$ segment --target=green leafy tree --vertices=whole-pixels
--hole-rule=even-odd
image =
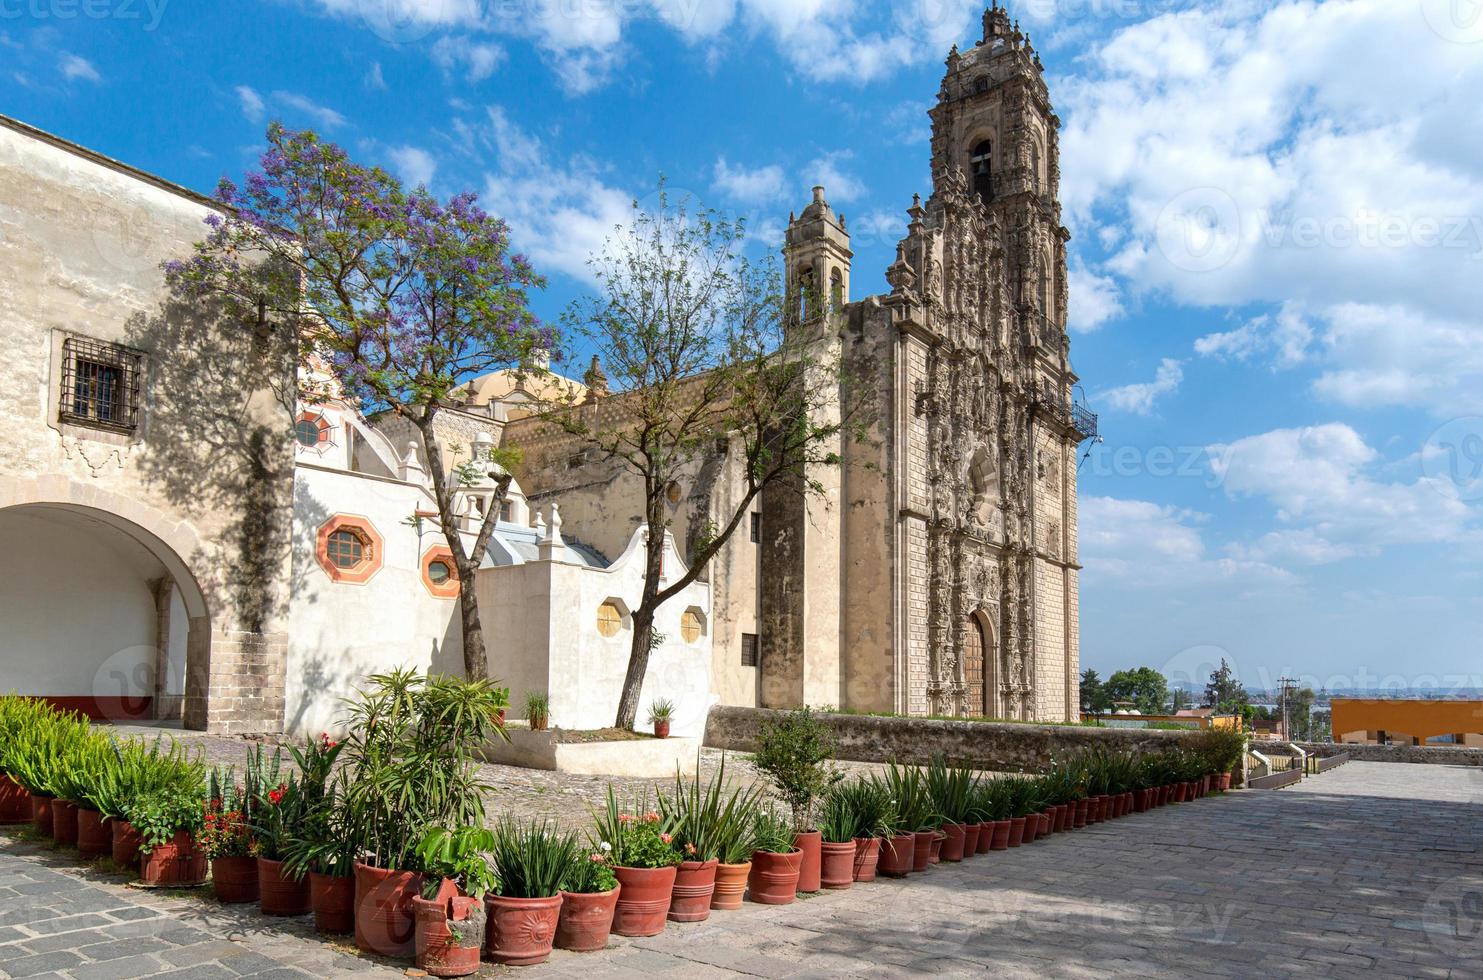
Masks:
[[[711,210],[671,201],[661,186],[656,209],[647,210],[635,201],[631,218],[590,261],[597,292],[573,302],[563,322],[601,360],[621,412],[565,405],[548,416],[566,431],[581,438],[600,460],[615,462],[642,483],[645,538],[645,584],[632,618],[631,650],[615,722],[618,728],[632,729],[650,656],[656,611],[695,582],[749,514],[758,496],[770,486],[787,486],[810,498],[825,494],[820,472],[840,465],[839,443],[847,431],[860,431],[842,410],[840,357],[830,314],[823,311],[801,323],[786,316],[782,281],[775,261],[752,262],[742,253],[747,236],[744,224]],[[671,522],[670,490],[717,452],[718,439],[739,461],[739,491],[697,528],[688,545],[688,570],[661,583],[666,535]]]
[[[1143,714],[1162,714],[1169,695],[1167,680],[1160,672],[1147,666],[1117,671],[1109,677],[1104,687],[1107,699],[1115,706],[1120,702],[1133,702],[1139,712]]]
[[[1244,687],[1235,676],[1234,671],[1223,657],[1219,666],[1212,672],[1204,694],[1204,705],[1225,713],[1242,713],[1244,708],[1250,704],[1250,699]]]
[[[1189,692],[1182,687],[1176,687],[1171,691],[1170,700],[1170,710],[1174,713],[1191,708],[1193,704],[1193,699]]]
[[[455,386],[473,375],[534,364],[556,339],[527,309],[527,291],[544,285],[522,256],[512,253],[506,223],[479,208],[471,192],[440,201],[422,187],[409,191],[384,170],[355,163],[344,150],[309,131],[291,131],[276,122],[269,127],[259,170],[247,173],[241,185],[223,178],[215,194],[223,209],[205,219],[210,229],[190,260],[166,264],[167,281],[185,295],[218,302],[240,327],[264,334],[279,330],[297,341],[305,377],[318,380],[307,393],[308,398],[344,397],[371,411],[389,411],[409,421],[418,434],[428,464],[440,526],[458,572],[465,672],[470,679],[485,678],[488,666],[473,584],[509,487],[508,474],[497,480],[497,494],[471,544],[466,546],[453,503],[461,477],[446,464],[434,425]]]
[[[1081,676],[1080,685],[1082,710],[1091,713],[1106,713],[1110,708],[1110,701],[1101,678],[1095,670],[1087,669]]]

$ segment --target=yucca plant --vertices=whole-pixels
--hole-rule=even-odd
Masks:
[[[758,809],[754,820],[753,843],[755,851],[779,854],[789,854],[797,849],[794,843],[795,835],[792,822],[775,808],[769,806]]]
[[[942,757],[937,757],[927,768],[925,778],[925,789],[934,811],[945,822],[960,824],[968,822],[971,812],[977,775],[967,768],[948,766]]]
[[[498,881],[498,895],[510,898],[544,898],[559,895],[564,878],[581,851],[574,834],[560,834],[547,824],[538,822],[522,825],[504,817],[494,828],[490,850]]]
[[[727,841],[743,835],[756,808],[760,790],[734,786],[727,792],[726,763],[724,754],[716,773],[708,780],[701,780],[697,756],[697,775],[687,780],[677,768],[673,795],[658,794],[658,807],[664,825],[686,860],[703,861],[719,859]]]
[[[892,836],[896,833],[899,819],[887,788],[875,780],[864,778],[856,778],[832,787],[829,795],[838,795],[851,818],[851,838],[883,838]]]
[[[938,829],[942,818],[936,814],[926,790],[921,769],[890,763],[884,774],[884,785],[899,816],[899,827],[902,832],[920,832]]]

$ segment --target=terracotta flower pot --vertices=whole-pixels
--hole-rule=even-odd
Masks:
[[[227,856],[213,859],[211,863],[213,890],[217,899],[224,904],[248,904],[258,902],[260,897],[259,876],[257,859],[250,856]]]
[[[580,893],[562,892],[562,899],[554,941],[555,948],[578,952],[598,951],[606,948],[621,887],[617,886],[612,890],[601,893]]]
[[[1050,812],[1041,812],[1039,815],[1040,826],[1036,837],[1042,837],[1049,836],[1053,831],[1053,821]]]
[[[1184,802],[1187,791],[1187,786],[1183,783],[1178,783],[1173,786],[1170,796],[1170,801],[1177,804]]]
[[[295,917],[309,914],[312,908],[308,878],[295,879],[286,870],[281,861],[258,858],[258,865],[260,901],[260,911],[267,916]]]
[[[617,867],[615,873],[621,886],[612,927],[613,933],[631,937],[645,937],[657,935],[663,930],[671,902],[677,868],[671,867],[653,869]]]
[[[713,859],[706,861],[687,861],[682,863],[677,870],[670,906],[667,917],[671,922],[699,922],[708,918],[711,908],[711,899],[714,893],[718,860]]]
[[[327,935],[339,935],[350,934],[355,931],[355,881],[353,876],[333,876],[310,871],[309,878],[311,907],[315,917],[316,932]]]
[[[486,951],[494,962],[509,965],[532,965],[544,962],[552,950],[563,898],[559,895],[547,898],[513,898],[491,895],[484,897],[488,919]]]
[[[1131,790],[1123,794],[1123,815],[1127,815],[1132,812],[1133,802],[1133,794]]]
[[[856,847],[854,839],[843,843],[823,842],[821,852],[821,886],[825,889],[849,889],[854,881],[854,870]]]
[[[870,882],[876,879],[880,855],[881,839],[876,837],[855,838],[855,849],[852,867],[853,880],[859,882]]]
[[[792,853],[782,854],[765,851],[754,851],[748,885],[748,896],[752,902],[769,905],[786,905],[794,902],[798,893],[803,853],[801,849],[795,849]]]
[[[1083,798],[1075,801],[1074,818],[1073,816],[1072,826],[1077,829],[1084,828],[1087,824],[1091,801],[1087,798]]]
[[[1021,846],[1023,842],[1025,823],[1025,816],[1010,818],[1010,828],[1008,840],[1008,846],[1012,848]]]
[[[992,822],[991,850],[1001,851],[1009,849],[1009,842],[1013,827],[1012,819],[1006,819]]]
[[[1230,772],[1224,772],[1217,775],[1217,790],[1221,792],[1226,792],[1231,789],[1232,775]]]
[[[48,796],[31,794],[31,821],[34,828],[38,833],[48,836],[52,836],[54,832],[53,798]]]
[[[1069,829],[1071,807],[1067,804],[1059,804],[1054,809],[1054,830],[1057,832],[1063,832]]]
[[[798,889],[799,893],[820,891],[821,884],[822,836],[817,830],[796,834],[794,844],[802,852]]]
[[[30,822],[32,815],[30,797],[26,790],[9,775],[0,775],[0,824],[18,824]]]
[[[881,840],[877,869],[881,875],[897,878],[906,876],[913,870],[915,847],[915,835],[910,832]]]
[[[654,733],[657,738],[664,739],[669,737],[671,725],[671,721],[654,721]]]
[[[991,850],[993,841],[994,823],[991,821],[982,821],[979,826],[979,831],[976,848],[976,853],[981,855],[986,854]]]
[[[1039,832],[1039,822],[1038,817],[1034,814],[1027,814],[1024,819],[1024,828],[1021,839],[1021,844],[1026,845],[1033,843],[1038,836]]]
[[[395,958],[410,958],[415,953],[415,923],[411,901],[421,891],[422,875],[411,872],[385,870],[356,862],[354,866],[355,894],[355,935],[357,948]]]
[[[111,819],[109,823],[111,827],[111,857],[114,863],[121,867],[134,869],[138,867],[141,841],[139,834],[135,831],[132,824],[127,821],[119,819]]]
[[[931,863],[931,850],[934,836],[932,831],[918,831],[913,834],[913,855],[912,872],[924,872]]]
[[[485,901],[461,895],[451,881],[446,880],[433,900],[415,896],[412,901],[415,924],[415,963],[418,968],[435,977],[462,977],[477,972],[485,945],[487,913]],[[548,938],[545,957],[550,949]]]
[[[80,854],[85,857],[97,857],[107,855],[111,852],[111,831],[98,811],[86,809],[80,807],[78,811],[78,831],[77,844]]]
[[[977,847],[980,835],[981,824],[977,823],[964,825],[964,843],[963,856],[966,860],[977,853]]]
[[[61,799],[55,799],[52,804],[53,826],[53,835],[58,844],[76,847],[78,836],[78,807],[76,803]]]
[[[940,859],[951,862],[960,862],[963,857],[963,852],[966,842],[963,825],[954,823],[944,823],[942,828],[943,840],[939,851]]]
[[[178,831],[170,842],[154,847],[146,853],[141,851],[141,879],[145,886],[193,887],[206,883],[208,862],[204,853],[197,846],[191,834],[186,831]]]
[[[714,889],[711,904],[712,910],[734,910],[740,908],[747,885],[747,881],[751,868],[751,861],[738,864],[718,864]]]

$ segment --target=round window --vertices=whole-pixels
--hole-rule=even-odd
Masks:
[[[430,581],[435,585],[444,585],[452,576],[452,569],[446,561],[440,559],[433,561],[429,564],[427,573]]]
[[[681,635],[686,643],[695,643],[703,633],[703,624],[698,612],[691,610],[686,610],[681,617]]]
[[[330,533],[326,546],[326,552],[329,559],[333,564],[342,569],[353,569],[366,560],[367,543],[361,535],[352,530],[342,528]]]
[[[307,448],[316,448],[322,440],[322,432],[318,419],[305,417],[297,421],[295,428],[295,436],[298,443]]]

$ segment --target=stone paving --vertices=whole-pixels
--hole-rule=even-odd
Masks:
[[[604,954],[555,954],[547,965],[517,971],[485,966],[485,976],[518,973],[536,980],[560,977],[878,977],[912,975],[1040,977],[1481,977],[1483,969],[1483,769],[1356,762],[1287,790],[1241,792],[1161,809],[907,878],[818,895],[781,909],[750,905],[698,925],[673,925],[653,940],[615,940]],[[66,854],[10,837],[0,846],[0,975],[92,977],[397,976],[406,965],[369,961],[310,937],[307,921],[272,921],[199,898],[131,889],[100,873],[67,867]]]

